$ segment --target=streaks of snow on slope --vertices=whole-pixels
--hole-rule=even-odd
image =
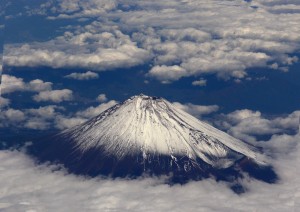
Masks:
[[[120,159],[127,155],[134,155],[141,152],[146,158],[147,154],[186,156],[192,159],[200,158],[207,163],[215,167],[224,168],[231,166],[237,160],[245,156],[260,161],[261,157],[253,148],[246,144],[207,124],[200,121],[192,116],[177,108],[165,99],[161,98],[145,96],[141,95],[132,97],[124,102],[113,107],[102,113],[98,116],[83,124],[65,131],[61,135],[72,138],[76,142],[77,148],[84,152],[92,148],[103,148],[105,153],[109,155],[114,155]]]

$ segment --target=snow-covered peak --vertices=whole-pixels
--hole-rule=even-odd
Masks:
[[[256,152],[254,148],[243,142],[201,121],[179,109],[163,98],[152,97],[142,94],[132,97],[125,101],[108,109],[94,118],[83,124],[70,129],[63,132],[62,135],[72,139],[76,144],[76,148],[83,152],[93,149],[99,149],[108,155],[113,155],[117,158],[121,159],[127,156],[142,154],[145,159],[150,155],[160,155],[169,156],[176,159],[176,157],[187,157],[195,161],[199,158],[214,167],[223,168],[231,166],[235,161],[245,156],[258,162],[262,160],[262,156]]]

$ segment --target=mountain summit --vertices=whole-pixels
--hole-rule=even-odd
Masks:
[[[146,173],[158,175],[171,174],[185,179],[198,179],[216,173],[220,173],[224,170],[233,170],[234,165],[242,162],[248,164],[250,163],[260,167],[263,163],[263,157],[256,148],[233,137],[221,131],[177,108],[173,104],[162,98],[147,96],[142,94],[133,97],[108,109],[97,116],[82,124],[66,130],[34,146],[32,151],[42,160],[57,161],[64,164],[70,171],[81,174],[96,175],[106,175],[118,177],[123,176],[139,176]]]

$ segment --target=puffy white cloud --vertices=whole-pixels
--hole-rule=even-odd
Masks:
[[[282,71],[286,65],[296,62],[298,58],[288,55],[299,50],[299,29],[296,25],[300,17],[300,13],[293,13],[292,15],[273,13],[270,8],[280,5],[288,4],[288,1],[266,6],[263,1],[253,1],[249,2],[243,1],[207,1],[203,2],[191,1],[185,1],[184,3],[177,1],[151,1],[143,0],[131,4],[143,9],[137,11],[121,14],[121,23],[127,28],[134,28],[134,26],[146,26],[144,30],[140,30],[134,34],[133,38],[139,42],[144,48],[150,50],[154,55],[154,63],[158,65],[177,65],[186,70],[184,76],[195,76],[203,74],[216,74],[220,77],[227,79],[228,77],[241,78],[246,77],[248,68],[257,67],[267,67],[272,64],[277,63]],[[182,73],[177,73],[177,77],[171,74],[169,80],[182,78]],[[167,74],[162,75],[158,72],[157,77],[166,80]],[[274,23],[274,20],[280,20],[280,23]],[[254,5],[258,6],[258,9],[253,8]]]
[[[107,31],[101,31],[103,28],[99,22],[94,22],[82,28],[73,33],[68,31],[64,33],[64,35],[43,43],[20,44],[6,45],[7,50],[4,59],[7,66],[27,66],[31,67],[40,66],[48,66],[56,68],[79,68],[77,67],[95,70],[108,70],[118,68],[126,68],[143,64],[149,60],[149,54],[146,50],[139,48],[135,42],[131,41],[130,37],[113,27],[108,28]]]
[[[102,103],[107,101],[107,98],[105,94],[101,94],[95,99],[98,101]]]
[[[79,80],[86,80],[95,79],[99,78],[99,74],[94,72],[88,71],[84,73],[72,73],[68,75],[65,76],[65,78],[67,78]]]
[[[45,82],[39,79],[35,79],[35,80],[30,81],[28,85],[27,86],[29,90],[38,92],[47,90],[51,90],[52,88],[52,83],[50,82]]]
[[[177,65],[171,66],[167,66],[164,65],[160,66],[155,66],[150,70],[149,75],[155,77],[160,80],[164,83],[167,83],[171,81],[177,80],[184,76],[186,76],[186,70]]]
[[[230,77],[241,78],[247,76],[249,68],[262,67],[287,71],[289,66],[299,60],[293,54],[300,50],[300,31],[298,25],[300,18],[299,4],[295,1],[273,1],[273,2],[257,0],[247,1],[234,0],[230,1],[217,0],[213,1],[205,0],[200,2],[191,0],[184,1],[168,0],[164,1],[156,0],[126,1],[114,0],[100,1],[93,0],[82,2],[78,0],[61,0],[42,5],[41,10],[49,9],[48,14],[49,19],[77,18],[78,20],[92,18],[93,22],[88,22],[79,26],[68,26],[68,31],[50,41],[30,43],[29,45],[18,44],[6,46],[5,64],[12,66],[38,66],[90,68],[96,70],[105,70],[126,67],[130,67],[150,63],[153,67],[149,74],[163,82],[170,82],[188,76],[196,76],[208,74],[215,74],[220,77],[226,79]]]
[[[243,110],[239,110],[232,112],[228,114],[222,114],[219,120],[215,120],[215,124],[220,127],[227,130],[227,132],[240,139],[245,140],[250,142],[252,141],[256,141],[256,135],[273,135],[285,133],[289,131],[294,132],[298,130],[299,123],[300,111],[295,111],[287,116],[269,117],[264,116],[258,111],[254,111],[245,109]]]
[[[241,110],[237,110],[226,115],[227,118],[230,119],[231,122],[238,123],[245,119],[255,117],[261,117],[261,112],[257,111],[253,111],[248,109],[245,109]]]
[[[33,96],[33,99],[38,102],[45,101],[49,101],[57,103],[59,103],[63,101],[71,101],[73,98],[73,94],[72,90],[66,89],[61,89],[63,90],[58,90],[42,91],[37,94]]]
[[[57,114],[57,110],[63,111],[65,110],[64,107],[60,107],[55,105],[50,105],[48,106],[41,107],[34,109],[26,109],[25,111],[29,116],[33,116],[38,117],[45,119],[53,119]]]
[[[0,125],[1,127],[8,126],[12,123],[14,124],[18,124],[24,120],[25,120],[25,114],[21,110],[17,110],[9,108],[10,109],[5,110],[1,110],[0,117]]]
[[[275,126],[277,126],[284,129],[291,129],[295,130],[298,129],[298,126],[300,118],[300,111],[294,111],[294,112],[284,117],[279,117],[274,119],[273,121]]]
[[[112,100],[106,103],[103,103],[95,107],[92,106],[82,111],[78,111],[76,114],[76,116],[88,119],[98,115],[102,112],[113,106],[117,104],[118,102],[114,100]]]
[[[94,117],[98,115],[106,110],[111,107],[117,104],[118,102],[114,100],[110,100],[110,101],[101,104],[95,107],[93,106],[87,108],[87,109],[80,111],[76,112],[72,117],[68,117],[66,116],[60,115],[55,118],[55,127],[59,129],[64,129],[72,127],[83,123],[89,119]]]
[[[104,0],[100,1],[94,0],[85,1],[83,2],[79,0],[59,0],[58,3],[58,7],[54,5],[51,9],[53,13],[59,13],[59,15],[57,16],[52,16],[47,18],[52,19],[59,19],[74,18],[91,17],[104,15],[105,13],[115,9],[117,8],[117,2],[113,0]]]
[[[0,95],[0,108],[2,108],[8,106],[10,104],[10,100],[2,97]]]
[[[178,102],[173,102],[173,105],[178,108],[185,111],[186,112],[196,117],[202,117],[200,116],[205,115],[218,111],[219,107],[216,105],[211,105],[207,106],[201,105],[197,105],[190,103],[182,104]]]
[[[4,74],[2,75],[1,88],[1,93],[3,94],[10,93],[16,91],[24,90],[25,88],[25,84],[22,78],[19,78],[12,76]]]
[[[207,80],[206,80],[202,78],[198,80],[192,82],[192,85],[197,86],[206,86],[207,82]]]
[[[18,110],[11,108],[4,108],[1,110],[0,117],[0,127],[15,127],[22,128],[37,129],[42,130],[50,128],[54,119],[60,115],[61,114],[57,111],[64,111],[64,108],[62,107],[57,106],[53,105],[48,105],[50,106],[46,106],[37,108]]]
[[[1,88],[1,93],[4,94],[10,93],[18,91],[25,91],[38,92],[52,89],[52,83],[50,82],[45,82],[39,79],[36,79],[29,82],[28,83],[24,82],[23,78],[18,78],[14,76],[5,74],[2,75]]]
[[[59,116],[57,116],[55,120],[55,128],[62,130],[65,129],[70,128],[77,125],[81,124],[88,120],[88,119],[80,117],[72,117],[72,118],[61,115]]]
[[[70,114],[66,114],[66,110],[64,107],[55,105],[50,105],[37,108],[32,108],[28,109],[18,110],[11,108],[7,108],[3,107],[0,114],[0,127],[13,127],[33,129],[39,130],[52,129],[64,129],[69,128],[82,123],[93,117],[98,115],[102,112],[118,103],[116,100],[111,100],[105,103],[103,102],[96,107],[92,106],[87,108]],[[58,100],[64,100],[66,97],[60,94],[57,94],[54,89],[55,94],[51,94],[47,93],[40,97],[45,101],[50,101],[59,103]],[[1,98],[6,101],[7,99]]]
[[[44,130],[49,128],[51,124],[44,119],[40,118],[30,118],[29,120],[25,122],[23,126],[24,126],[24,128],[39,130]]]

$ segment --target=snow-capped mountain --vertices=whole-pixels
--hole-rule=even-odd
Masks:
[[[180,175],[190,175],[199,179],[209,172],[228,169],[238,162],[246,160],[258,165],[263,164],[263,157],[254,147],[235,138],[219,130],[179,109],[163,98],[152,97],[141,94],[133,97],[108,109],[97,116],[82,124],[66,130],[45,141],[39,143],[34,149],[42,160],[56,160],[63,163],[68,169],[77,173],[96,175],[100,174],[118,176],[132,176],[140,175],[146,172],[152,174],[167,174],[171,172]]]

